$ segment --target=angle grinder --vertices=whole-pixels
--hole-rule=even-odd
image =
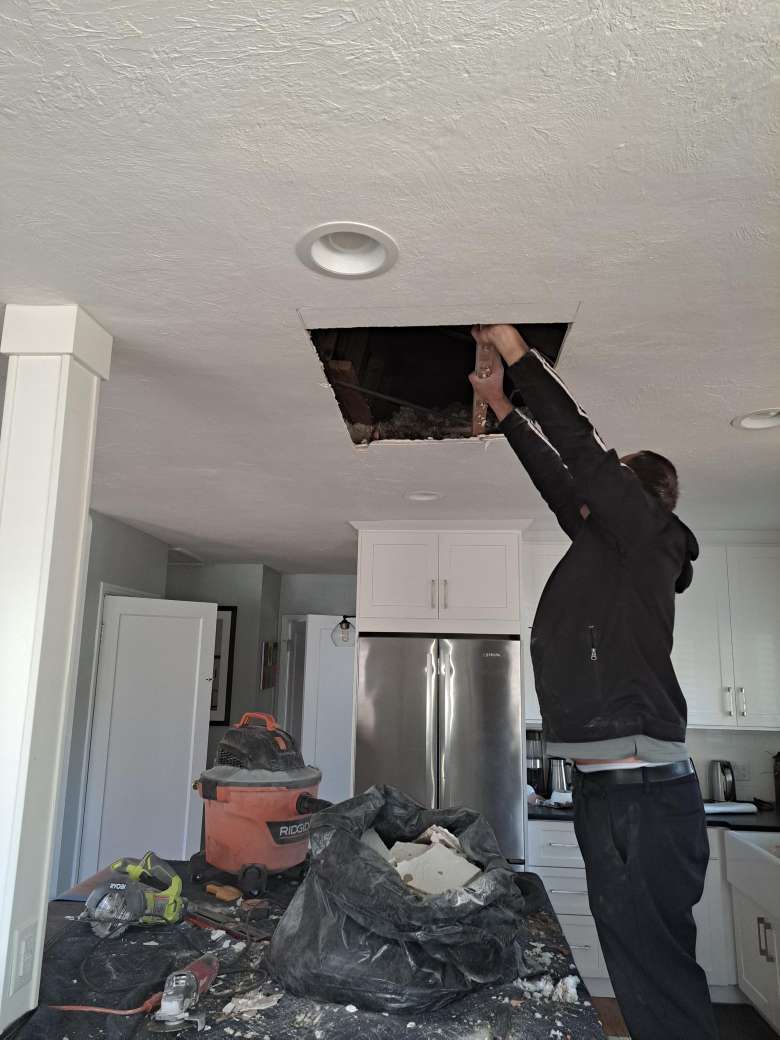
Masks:
[[[212,955],[205,955],[180,969],[169,974],[165,982],[159,1008],[147,1025],[150,1032],[175,1032],[183,1029],[192,1024],[196,1025],[198,1031],[204,1030],[205,1022],[205,1013],[192,1011],[203,993],[210,988],[219,970],[219,961]]]
[[[140,860],[120,859],[111,865],[112,875],[90,893],[79,919],[90,921],[93,933],[101,938],[117,937],[132,925],[152,926],[162,924],[175,924],[182,920],[186,910],[186,901],[182,896],[182,880],[170,865],[150,851]]]

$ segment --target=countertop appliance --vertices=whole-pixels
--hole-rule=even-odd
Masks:
[[[468,807],[483,814],[494,828],[503,855],[511,863],[522,865],[525,800],[525,750],[523,743],[520,642],[518,638],[457,636],[445,637],[371,634],[359,638],[355,792],[360,792],[375,784],[392,784],[429,808]]]
[[[710,764],[711,798],[713,802],[736,801],[736,789],[733,768],[730,762],[726,760],[713,760]]]
[[[557,757],[549,758],[550,783],[551,795],[557,794],[570,794],[572,790],[572,785],[571,766],[566,759]]]
[[[543,736],[542,731],[527,729],[526,734],[526,755],[527,783],[531,785],[537,794],[544,796],[546,792],[544,761]]]

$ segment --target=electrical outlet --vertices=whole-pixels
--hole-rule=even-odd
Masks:
[[[12,976],[10,982],[10,996],[32,981],[35,958],[37,927],[37,922],[31,922],[24,927],[16,930],[14,934],[13,947]]]
[[[747,781],[751,780],[751,767],[749,763],[732,763],[734,777],[735,781]]]

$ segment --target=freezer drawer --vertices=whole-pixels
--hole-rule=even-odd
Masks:
[[[436,808],[437,772],[437,737],[436,724],[437,640],[432,638],[384,636],[360,637],[358,651],[358,688],[355,781],[355,794],[361,793],[376,783],[395,786],[427,807]]]

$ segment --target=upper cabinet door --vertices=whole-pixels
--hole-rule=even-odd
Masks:
[[[729,609],[729,595],[725,548],[721,546],[702,546],[700,557],[694,565],[693,584],[677,598],[672,661],[688,707],[688,723],[692,726],[727,728],[737,726],[737,702],[734,687]]]
[[[728,547],[727,553],[734,662],[734,674],[738,724],[746,728],[780,728],[780,547],[774,546]]]
[[[524,667],[524,696],[526,724],[530,726],[541,724],[541,713],[535,689],[533,670],[530,652],[530,636],[534,618],[541,595],[553,571],[570,547],[571,542],[546,544],[526,544],[523,549],[523,630],[522,635]]]
[[[361,536],[358,612],[361,618],[438,619],[437,534],[433,532],[398,532],[368,531]]]
[[[444,532],[439,534],[439,617],[443,619],[494,620],[519,621],[519,575],[518,566],[519,540],[517,535],[510,532]]]

